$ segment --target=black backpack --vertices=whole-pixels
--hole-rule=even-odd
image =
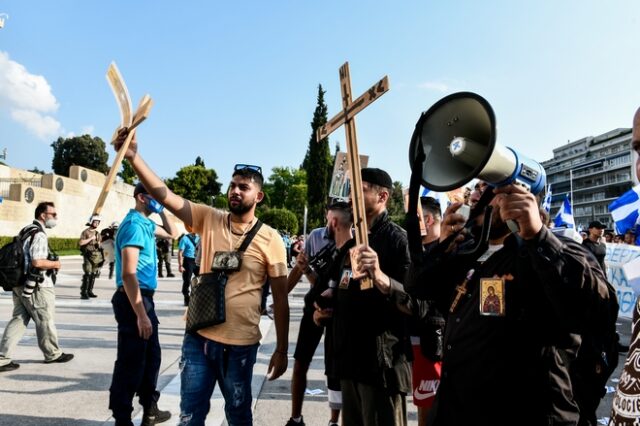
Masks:
[[[0,248],[0,284],[5,291],[11,291],[15,287],[23,285],[26,279],[24,243],[27,238],[30,238],[29,244],[31,244],[36,233],[43,231],[36,225],[31,225],[24,228],[20,231],[19,235],[14,237],[12,241]]]

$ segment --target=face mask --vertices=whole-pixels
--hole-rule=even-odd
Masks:
[[[49,218],[44,223],[46,228],[49,229],[54,228],[57,224],[57,220],[53,218]]]
[[[164,206],[154,199],[148,196],[145,196],[148,202],[147,205],[148,209],[153,213],[155,213],[159,214],[163,211],[164,207]]]

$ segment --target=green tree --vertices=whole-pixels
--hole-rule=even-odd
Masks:
[[[310,229],[324,225],[325,207],[328,200],[328,194],[333,164],[333,160],[330,155],[329,142],[328,138],[324,138],[320,142],[316,142],[316,131],[327,122],[327,108],[324,98],[325,92],[320,84],[318,87],[317,104],[311,124],[312,130],[308,148],[303,162],[302,167],[306,172],[308,185],[307,190],[308,216],[308,224]]]
[[[214,207],[221,209],[228,209],[228,199],[226,195],[227,194],[220,194],[214,198],[213,204],[213,208]]]
[[[387,209],[389,213],[391,219],[396,223],[400,225],[404,225],[405,216],[404,197],[403,190],[403,186],[400,181],[393,182],[393,187],[391,191],[389,200],[387,204]]]
[[[59,137],[56,141],[51,144],[54,151],[52,163],[53,173],[64,176],[68,176],[70,166],[75,165],[84,167],[104,173],[109,172],[109,166],[107,165],[108,155],[105,149],[105,144],[102,139],[85,134],[85,135],[68,138]]]
[[[191,201],[211,205],[214,199],[220,195],[221,183],[217,181],[217,173],[212,169],[207,169],[202,166],[190,165],[182,168],[176,173],[176,177],[171,179],[166,179],[167,186],[175,193]]]
[[[137,180],[137,176],[133,168],[127,159],[122,160],[122,170],[116,175],[119,177],[126,183],[132,185]]]
[[[203,159],[199,156],[198,156],[195,161],[195,165],[198,166],[206,167]]]
[[[306,172],[302,169],[297,169],[286,167],[274,167],[270,176],[265,184],[263,189],[265,193],[268,193],[271,207],[281,208],[285,207],[289,208],[293,201],[289,199],[293,187],[297,185],[306,185]]]
[[[297,234],[298,230],[298,222],[295,213],[283,208],[270,208],[256,212],[261,221],[275,229],[282,231],[287,231],[292,234]]]
[[[46,173],[42,170],[41,170],[36,166],[32,169],[28,170],[29,172],[43,175]]]

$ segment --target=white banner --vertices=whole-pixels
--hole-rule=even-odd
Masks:
[[[607,246],[607,252],[605,260],[607,265],[607,274],[610,282],[616,290],[618,301],[620,306],[619,313],[620,317],[632,318],[636,298],[640,291],[640,247],[623,244],[617,244],[609,243]]]

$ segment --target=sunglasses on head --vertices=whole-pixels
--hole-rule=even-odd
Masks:
[[[240,164],[236,164],[234,167],[234,171],[243,170],[247,169],[250,170],[254,171],[262,175],[262,171],[261,167],[256,165]]]

